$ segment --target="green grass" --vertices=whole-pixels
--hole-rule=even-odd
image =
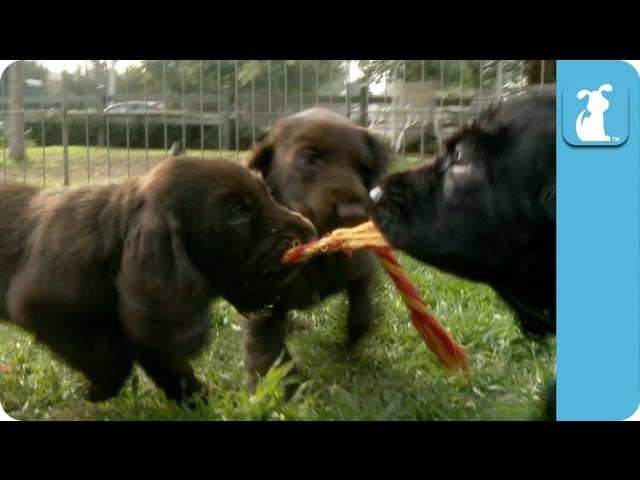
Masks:
[[[468,374],[451,374],[427,347],[411,323],[408,312],[387,276],[382,272],[373,293],[376,309],[375,330],[350,354],[344,349],[347,300],[342,294],[331,298],[316,309],[292,314],[314,326],[311,331],[291,334],[287,343],[301,375],[302,386],[290,402],[283,400],[286,364],[272,370],[253,396],[244,387],[240,347],[240,327],[235,310],[221,299],[211,304],[211,340],[204,352],[194,360],[195,373],[209,385],[209,403],[192,410],[184,409],[167,400],[138,367],[125,384],[119,397],[95,405],[83,399],[88,385],[81,375],[69,368],[27,334],[11,324],[0,322],[0,402],[8,415],[21,420],[477,420],[520,420],[537,418],[542,412],[547,385],[553,380],[555,373],[555,339],[540,343],[522,336],[511,312],[489,287],[453,277],[421,264],[402,254],[397,255],[438,320],[466,349],[471,369]],[[393,169],[403,168],[411,162],[395,164]]]
[[[134,149],[98,147],[68,146],[69,168],[69,180],[71,186],[79,186],[94,183],[118,182],[142,175],[155,164],[167,156],[164,149]],[[38,147],[30,147],[26,149],[24,161],[17,161],[9,157],[8,149],[0,149],[0,181],[5,180],[22,181],[40,186],[55,187],[62,186],[64,181],[63,146],[47,146],[46,148]],[[221,156],[233,159],[241,159],[245,152],[211,150],[190,149],[185,153],[194,156],[216,157]]]

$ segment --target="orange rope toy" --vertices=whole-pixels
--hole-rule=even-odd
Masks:
[[[413,324],[420,334],[431,351],[435,353],[444,365],[451,371],[461,370],[465,371],[469,368],[464,348],[453,340],[430,312],[406,273],[392,253],[392,248],[385,240],[373,223],[370,221],[352,228],[340,228],[315,241],[305,244],[296,246],[286,251],[281,260],[284,263],[293,263],[307,260],[316,255],[336,251],[343,251],[350,255],[355,249],[368,248],[376,253],[382,266],[392,279],[405,304],[410,310]]]

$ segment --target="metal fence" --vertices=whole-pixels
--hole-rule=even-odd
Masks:
[[[387,140],[399,156],[413,155],[428,156],[437,151],[445,138],[488,105],[513,95],[554,90],[555,65],[548,61],[501,60],[319,61],[147,60],[118,68],[117,61],[84,61],[67,70],[56,72],[48,68],[46,62],[26,62],[12,73],[5,71],[0,81],[0,180],[19,180],[46,186],[114,182],[144,174],[156,162],[166,157],[173,142],[179,142],[189,155],[241,157],[244,151],[266,134],[279,118],[315,106],[331,109],[354,120]],[[21,142],[24,147],[24,157],[20,158]]]

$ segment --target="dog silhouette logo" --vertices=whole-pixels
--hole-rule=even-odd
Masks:
[[[562,92],[562,134],[566,142],[577,147],[615,147],[626,142],[629,132],[629,92],[624,83],[607,78],[597,78],[585,82],[585,75],[577,75],[568,81]]]
[[[588,95],[588,101],[585,109],[580,112],[576,120],[576,134],[581,141],[595,141],[599,142],[606,141],[611,141],[611,137],[606,134],[605,128],[604,113],[609,109],[610,103],[608,99],[603,95],[603,92],[613,92],[613,86],[607,83],[600,86],[598,90],[590,91],[586,89],[580,90],[577,94],[577,99],[582,99]],[[588,112],[588,116],[584,115]]]

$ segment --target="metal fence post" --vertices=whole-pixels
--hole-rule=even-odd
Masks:
[[[220,123],[220,127],[222,131],[222,136],[221,140],[222,144],[222,150],[230,151],[230,108],[231,86],[225,86],[223,94],[221,99],[222,103]]]
[[[63,71],[61,77],[62,79],[61,86],[62,130],[63,156],[64,186],[70,186],[69,175],[69,160],[68,147],[69,141],[68,136],[67,109],[65,95],[65,71]]]

